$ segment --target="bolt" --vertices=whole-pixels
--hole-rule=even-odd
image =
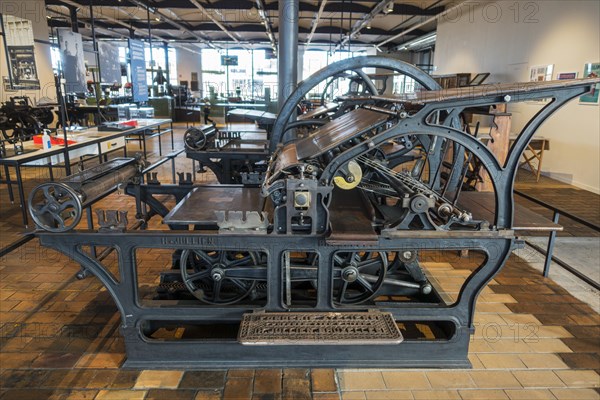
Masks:
[[[220,274],[217,272],[216,272],[212,274],[212,279],[216,281],[220,281],[222,278],[221,274]]]
[[[405,251],[404,253],[403,251],[403,257],[406,259],[410,259],[412,255],[413,254],[409,251]]]

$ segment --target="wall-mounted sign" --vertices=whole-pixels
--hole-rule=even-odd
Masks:
[[[14,90],[21,89],[39,89],[40,87],[34,53],[34,41],[31,21],[13,16],[0,14],[0,19],[4,34],[3,36],[8,68],[8,82],[10,89]]]
[[[80,93],[87,92],[86,71],[84,57],[84,52],[81,35],[68,29],[58,29],[59,46],[61,53],[62,70],[65,81],[65,93]]]
[[[133,101],[148,101],[148,88],[146,74],[145,51],[145,47],[142,41],[133,39],[129,39],[129,49],[131,77],[131,81],[133,88]]]
[[[224,66],[237,66],[238,64],[238,56],[221,55],[221,65]]]

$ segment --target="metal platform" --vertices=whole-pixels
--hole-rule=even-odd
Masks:
[[[261,313],[244,314],[239,330],[238,341],[243,344],[250,345],[277,345],[302,344],[309,345],[326,344],[330,345],[367,344],[371,345],[382,344],[397,344],[403,341],[403,337],[391,314],[377,311],[369,311],[367,312],[313,312]]]

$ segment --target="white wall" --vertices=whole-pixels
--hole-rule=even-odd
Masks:
[[[581,0],[562,1],[546,0],[517,2],[510,0],[488,2],[482,1],[463,6],[460,13],[453,13],[439,21],[434,63],[437,68],[436,74],[468,72],[492,72],[486,83],[520,81],[529,81],[529,66],[554,64],[553,80],[559,72],[577,72],[582,77],[584,63],[600,61],[600,27],[600,2]],[[573,100],[549,119],[536,134],[550,139],[550,150],[544,153],[543,173],[557,179],[600,194],[600,110],[599,106],[579,105],[577,100]],[[521,103],[509,106],[509,111],[513,113],[513,131],[518,132],[523,126],[542,106]]]
[[[41,90],[35,90],[5,91],[1,78],[8,75],[8,71],[4,46],[4,42],[0,38],[0,101],[8,100],[9,97],[20,96],[29,96],[33,101],[46,100],[56,100],[56,92],[51,62],[50,45],[37,42],[34,43],[35,56]],[[49,31],[47,23],[45,3],[44,0],[22,0],[18,1],[2,0],[0,3],[0,12],[4,15],[11,15],[27,19],[32,21],[34,37],[35,40],[42,40],[48,43],[49,35]]]

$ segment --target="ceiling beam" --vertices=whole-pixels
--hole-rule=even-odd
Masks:
[[[306,44],[309,45],[312,39],[317,27],[324,10],[325,7],[327,3],[327,0],[322,0],[320,7],[316,15],[311,27],[311,30],[307,39]]]
[[[239,41],[224,25],[211,15],[211,13],[201,4],[196,0],[189,0],[190,2],[191,3],[203,13],[216,25],[224,32],[235,42],[239,44],[240,43]]]
[[[419,28],[429,23],[437,20],[443,17],[449,13],[462,6],[471,0],[466,0],[449,8],[444,11],[417,24],[412,26],[404,31],[389,38],[379,43],[375,46],[379,52],[381,51],[380,47],[410,33]]]

